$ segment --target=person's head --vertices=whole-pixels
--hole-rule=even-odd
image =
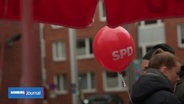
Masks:
[[[158,49],[162,49],[164,51],[171,52],[169,53],[175,54],[175,52],[173,48],[168,45],[164,43],[159,43],[161,44],[158,44],[152,47],[143,57],[143,59],[141,63],[141,70],[146,71],[147,67],[148,67],[149,61],[152,56],[153,53]]]
[[[180,66],[181,66],[179,62],[177,57],[169,52],[163,51],[158,53],[157,53],[152,56],[149,63],[149,67],[152,68],[158,69],[165,77],[167,77],[171,84],[173,88],[175,87],[177,83],[180,79],[179,75],[180,71]]]

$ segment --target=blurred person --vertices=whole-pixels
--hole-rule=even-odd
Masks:
[[[129,103],[136,104],[181,104],[179,100],[177,99],[176,95],[174,95],[173,90],[178,80],[180,80],[179,75],[178,75],[180,71],[180,64],[176,56],[169,52],[164,51],[160,49],[157,49],[153,54],[150,60],[149,59],[149,64],[146,73],[141,75],[138,80],[134,83],[132,90],[131,97],[131,102]]]
[[[181,68],[180,75],[179,73],[180,79],[180,80],[176,86],[175,93],[178,98],[181,102],[183,104],[184,104],[184,65],[182,65]]]
[[[174,49],[170,46],[164,43],[159,43],[161,44],[157,44],[150,49],[143,57],[143,59],[140,66],[141,66],[141,72],[145,72],[148,66],[149,62],[150,59],[154,51],[158,49],[162,49],[164,51],[171,52],[169,53],[175,54],[175,53]]]

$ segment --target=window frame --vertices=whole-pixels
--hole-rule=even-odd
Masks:
[[[146,20],[138,22],[141,24],[139,24],[139,28],[151,28],[156,27],[162,25],[163,25],[163,23],[161,19],[157,19],[156,21],[158,22],[152,24],[148,24],[144,23],[146,22]]]
[[[183,25],[183,31],[184,29],[184,23],[181,23],[177,25],[177,32],[178,46],[180,48],[184,48],[184,43],[182,43],[182,37],[181,35],[183,35],[183,36],[184,37],[184,32],[182,34],[181,32],[181,25]],[[184,40],[184,38],[183,37],[183,40]]]
[[[66,74],[56,74],[54,77],[54,83],[56,86],[55,90],[54,90],[56,94],[67,94],[68,93],[67,88],[67,83],[66,79],[67,81]],[[58,90],[58,85],[59,84],[59,86],[62,86],[60,90]],[[58,77],[59,75],[59,82],[62,82],[62,83],[58,83]],[[61,78],[62,78],[63,81],[61,81],[60,77]],[[66,81],[66,82],[65,83],[65,81]],[[64,89],[65,88],[67,89]]]
[[[65,43],[62,41],[56,41],[52,43],[52,51],[53,55],[51,56],[53,56],[53,60],[56,61],[65,61],[66,59],[66,52]],[[62,47],[60,48],[58,46],[58,45]],[[59,50],[59,52],[55,52],[58,50]],[[59,49],[57,49],[58,47]],[[63,52],[64,52],[64,53],[63,54]],[[58,53],[60,54],[57,54]]]
[[[162,43],[166,43],[164,42],[157,42],[159,43],[155,42],[157,43],[150,43],[140,44],[139,47],[141,49],[142,53],[140,57],[142,60],[142,57],[146,54],[148,50],[147,49],[152,47],[156,45],[157,44]]]
[[[55,24],[51,25],[51,28],[54,29],[60,29],[65,27],[58,25],[53,25]]]
[[[83,89],[81,88],[80,90],[85,93],[94,92],[96,92],[96,81],[95,83],[95,87],[93,88],[92,89],[92,84],[93,80],[97,81],[96,80],[96,76],[95,73],[91,72],[87,72],[85,73],[79,73],[82,74],[86,74],[87,80],[87,84],[86,82],[87,86],[87,89]],[[93,79],[92,78],[92,73],[94,75],[94,79]],[[83,82],[79,82],[80,84]],[[79,77],[80,79],[80,74]]]
[[[128,89],[125,85],[125,87],[122,86],[122,82],[121,77],[117,72],[118,83],[118,86],[115,88],[109,88],[107,85],[107,74],[105,74],[109,71],[104,71],[103,74],[103,85],[104,91],[110,92],[113,91],[111,92],[118,91],[127,91]]]
[[[93,47],[91,46],[90,48],[90,39],[92,39],[92,43],[93,42],[93,38],[81,38],[82,39],[77,39],[76,44],[76,55],[77,59],[83,59],[94,58],[94,54],[92,53],[90,53],[90,49]],[[77,48],[77,41],[80,40],[84,40],[85,44],[85,45],[84,49],[85,47],[84,51],[85,49],[85,54],[81,55],[78,55],[77,53],[78,49],[77,51],[78,46]]]
[[[99,11],[100,21],[104,22],[105,21],[106,21],[106,13],[103,12],[106,12],[104,2],[104,0],[100,0],[99,3]],[[103,15],[104,13],[105,15],[105,16]]]

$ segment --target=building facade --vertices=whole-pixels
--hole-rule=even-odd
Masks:
[[[67,104],[81,104],[80,100],[88,99],[92,96],[97,95],[102,95],[107,94],[117,96],[119,96],[124,103],[124,104],[128,104],[129,100],[129,92],[131,91],[131,87],[133,83],[139,76],[140,71],[139,64],[142,56],[154,45],[160,43],[166,43],[175,49],[177,55],[181,61],[181,63],[184,63],[184,18],[167,19],[151,20],[142,21],[135,23],[124,25],[121,26],[129,31],[133,38],[135,43],[136,48],[135,52],[134,59],[127,69],[122,74],[125,80],[126,84],[122,83],[123,80],[119,74],[114,72],[111,72],[102,67],[96,60],[94,56],[92,46],[95,35],[102,27],[106,25],[105,14],[103,6],[101,1],[100,1],[95,14],[94,19],[94,23],[90,26],[85,28],[73,29],[60,26],[56,25],[46,24],[34,24],[34,30],[36,42],[35,51],[36,52],[35,56],[38,60],[35,60],[36,66],[35,70],[36,74],[35,86],[44,86],[46,89],[46,98],[42,100],[36,100],[37,104],[58,104],[62,103]],[[10,21],[0,21],[0,63],[1,67],[0,72],[0,103],[4,104],[17,104],[19,100],[11,99],[11,100],[7,98],[7,91],[8,87],[20,86],[20,80],[22,75],[21,64],[21,57],[22,53],[21,38],[19,34],[21,34],[21,24],[18,22]],[[13,39],[15,41],[8,41]]]
[[[135,58],[126,70],[125,69],[126,73],[124,77],[126,81],[128,87],[122,86],[122,80],[117,73],[111,72],[108,71],[99,64],[95,59],[93,54],[92,45],[95,34],[105,25],[105,14],[103,11],[103,6],[100,1],[95,15],[95,20],[92,25],[83,29],[73,29],[62,27],[63,26],[45,24],[43,29],[44,37],[44,46],[45,51],[43,59],[45,59],[46,80],[48,91],[48,103],[54,103],[59,104],[59,102],[66,101],[66,104],[72,104],[72,95],[79,94],[78,99],[85,99],[91,96],[96,95],[107,94],[120,96],[125,104],[128,104],[130,98],[128,94],[131,90],[132,85],[139,75],[140,71],[139,64],[142,56],[154,45],[160,43],[166,43],[173,47],[176,51],[176,55],[181,59],[181,63],[184,63],[184,56],[182,55],[184,51],[183,47],[184,29],[183,22],[184,24],[184,18],[168,19],[148,20],[130,24],[126,25],[121,25],[131,33],[136,46]],[[75,78],[77,78],[77,89],[78,93],[74,91],[76,86],[72,82],[72,74],[71,51],[71,47],[70,43],[71,39],[70,35],[75,35],[73,47],[76,48],[72,54],[76,54],[76,61],[74,70],[76,75]]]
[[[72,97],[76,92],[79,96],[79,99],[83,100],[93,95],[97,95],[108,94],[120,97],[125,103],[129,103],[128,92],[128,88],[124,86],[120,77],[117,73],[110,72],[103,68],[96,60],[94,56],[92,48],[93,40],[95,35],[102,27],[106,25],[105,22],[104,12],[102,12],[102,6],[98,6],[97,9],[94,20],[95,20],[92,25],[83,29],[76,29],[66,28],[61,26],[45,24],[43,29],[44,37],[44,43],[45,41],[44,47],[45,51],[43,59],[45,59],[45,65],[47,86],[49,94],[48,99],[47,99],[50,104],[54,103],[59,104],[59,102],[66,101],[65,104],[72,104]],[[75,53],[72,54],[76,54],[76,64],[74,69],[76,76],[74,75],[77,80],[77,92],[73,91],[75,86],[72,82],[72,73],[71,52],[71,35],[75,35],[75,40],[72,40],[75,42],[73,47],[76,48]],[[130,25],[124,26],[129,30],[134,30],[134,24]],[[128,80],[132,78],[124,77],[127,82],[127,86],[129,85]],[[132,74],[130,70],[130,72],[126,74]]]

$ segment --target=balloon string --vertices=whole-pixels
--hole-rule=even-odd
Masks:
[[[133,104],[130,94],[128,86],[127,86],[124,78],[121,73],[118,73],[122,81],[122,83],[123,87],[127,87],[128,91],[128,96],[130,100],[131,104]]]

